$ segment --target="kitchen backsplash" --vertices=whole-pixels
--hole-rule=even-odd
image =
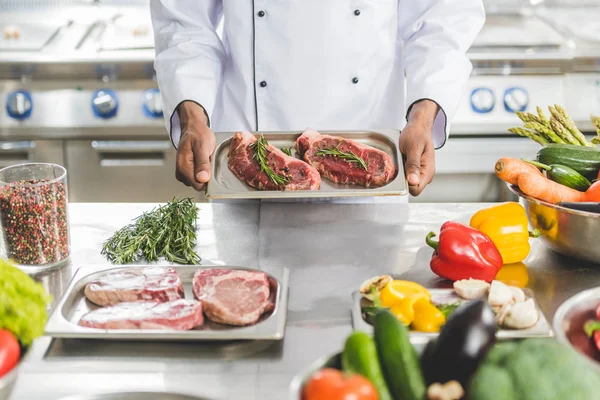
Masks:
[[[108,5],[139,6],[144,6],[148,4],[149,0],[0,0],[0,9],[27,8],[38,8],[48,6],[68,6],[99,3]],[[593,6],[600,5],[600,0],[483,0],[487,8],[491,9],[509,7],[545,4],[549,5],[576,6]]]

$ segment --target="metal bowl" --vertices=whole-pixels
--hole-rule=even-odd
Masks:
[[[321,369],[326,368],[332,368],[342,370],[341,361],[342,352],[338,352],[331,355],[319,359],[310,365],[307,369],[303,370],[300,374],[295,376],[290,385],[290,400],[298,400],[302,398],[302,392],[306,384],[313,374],[314,374]]]
[[[555,314],[553,321],[553,327],[556,340],[566,345],[571,349],[581,355],[600,373],[600,362],[594,360],[591,355],[598,351],[593,346],[592,341],[587,337],[583,331],[583,325],[585,321],[594,317],[596,308],[600,303],[600,287],[596,287],[579,293],[565,301],[558,309]],[[579,345],[576,347],[573,342],[575,342]]]
[[[22,361],[18,361],[20,362],[10,371],[0,379],[0,399],[8,398],[8,396],[12,390],[18,374],[18,370]]]
[[[301,395],[305,385],[306,385],[311,377],[318,371],[324,368],[332,368],[342,370],[342,352],[338,352],[321,358],[314,362],[308,367],[294,377],[290,385],[290,400],[298,400],[302,398]],[[414,344],[413,345],[419,357],[423,352],[427,342]]]
[[[509,189],[518,196],[527,213],[530,224],[541,232],[540,239],[549,247],[555,251],[567,256],[582,260],[600,264],[600,246],[597,245],[597,241],[600,236],[600,214],[570,209],[538,200],[526,195],[515,186],[509,185]]]

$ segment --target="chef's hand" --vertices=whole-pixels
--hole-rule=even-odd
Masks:
[[[210,158],[215,148],[215,137],[213,132],[208,125],[208,121],[203,109],[197,104],[191,101],[187,101],[179,104],[178,111],[180,119],[181,135],[177,152],[176,163],[176,178],[185,185],[194,187],[198,191],[202,190],[210,178]]]
[[[423,100],[414,104],[408,117],[408,121],[401,133],[399,146],[405,161],[405,171],[409,187],[410,194],[417,197],[433,179],[435,172],[435,150],[432,137],[433,124],[439,108],[435,102],[428,100]]]

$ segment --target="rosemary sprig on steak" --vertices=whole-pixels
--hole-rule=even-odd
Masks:
[[[331,156],[347,160],[349,162],[357,165],[366,171],[367,167],[365,160],[355,154],[351,151],[345,152],[339,150],[339,143],[336,147],[328,149],[321,149],[314,155],[319,156]]]
[[[262,172],[264,172],[271,181],[275,184],[279,186],[285,186],[289,181],[289,177],[275,173],[269,164],[268,165],[267,154],[270,152],[267,148],[269,144],[262,134],[255,142],[250,145],[250,148],[254,151],[253,159],[259,163]]]
[[[182,264],[198,264],[201,259],[194,250],[196,239],[196,222],[198,211],[193,198],[174,199],[170,202],[136,218],[134,223],[128,225],[118,231],[103,244],[102,252],[113,264],[127,264],[138,260],[143,256],[148,262],[157,261],[161,256],[171,262]]]
[[[292,156],[291,147],[282,147],[279,149],[287,155],[290,156]]]

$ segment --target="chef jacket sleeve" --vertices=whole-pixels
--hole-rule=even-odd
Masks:
[[[225,50],[216,30],[222,16],[223,9],[221,0],[151,0],[150,5],[155,41],[155,49],[156,55],[154,64],[161,93],[166,126],[174,146],[178,146],[181,133],[177,108],[180,103],[187,100],[194,101],[203,107],[208,117],[213,113],[225,58]]]
[[[399,0],[399,37],[403,42],[404,63],[406,76],[406,93],[407,117],[413,104],[419,100],[428,99],[437,103],[440,109],[435,119],[433,131],[434,146],[437,150],[444,145],[449,133],[449,122],[455,115],[472,69],[472,65],[466,53],[485,22],[485,13],[482,0]]]

